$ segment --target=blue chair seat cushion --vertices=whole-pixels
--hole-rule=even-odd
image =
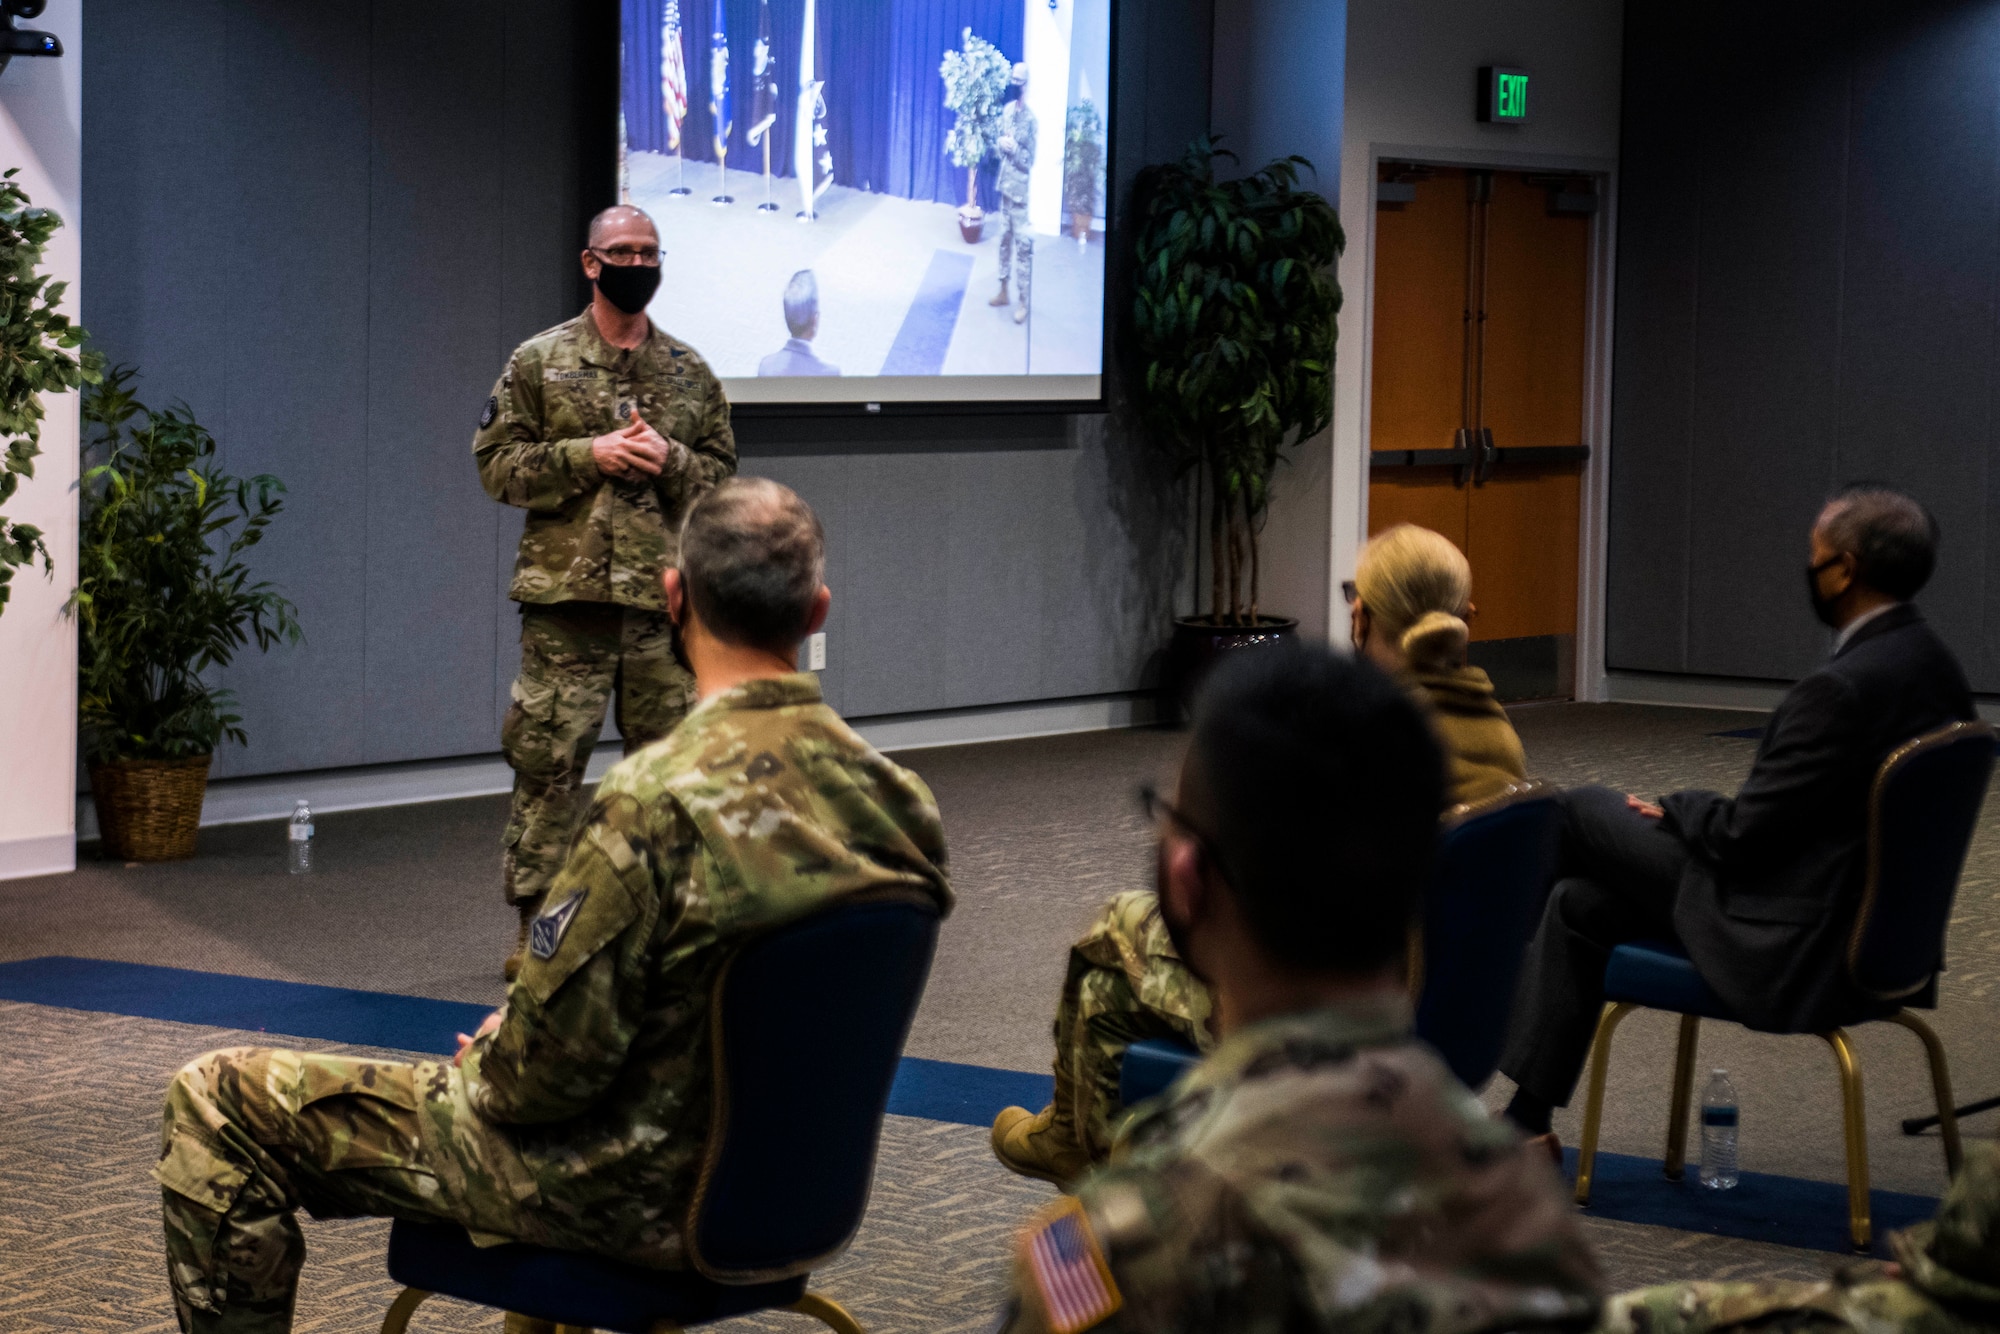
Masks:
[[[1127,1048],[1120,1067],[1120,1102],[1128,1107],[1164,1092],[1179,1076],[1199,1062],[1199,1054],[1190,1046],[1172,1039],[1148,1039],[1133,1043]]]
[[[1607,1000],[1731,1022],[1736,1018],[1726,1003],[1709,988],[1683,950],[1677,944],[1654,940],[1627,943],[1614,947],[1605,971],[1605,993]]]
[[[661,1321],[690,1325],[790,1304],[804,1295],[806,1276],[755,1285],[721,1285],[693,1271],[665,1271],[621,1263],[600,1257],[515,1243],[479,1248],[458,1225],[397,1221],[391,1227],[387,1266],[392,1279],[404,1285],[543,1320],[624,1334],[645,1334]]]

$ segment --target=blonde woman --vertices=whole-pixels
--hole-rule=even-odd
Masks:
[[[1188,971],[1171,941],[1153,891],[1137,890],[1120,893],[1107,903],[1084,936],[1073,946],[1055,1023],[1055,1100],[1038,1114],[1016,1106],[1002,1110],[993,1124],[991,1142],[997,1158],[1016,1173],[1065,1184],[1108,1153],[1123,1109],[1117,1089],[1125,1047],[1144,1038],[1175,1038],[1205,1053],[1212,1047],[1209,989]],[[1361,551],[1356,580],[1347,589],[1356,651],[1404,683],[1432,719],[1448,758],[1447,801],[1455,805],[1496,795],[1525,776],[1524,752],[1483,670],[1466,664],[1471,573],[1464,556],[1444,536],[1402,524],[1371,540]]]
[[[1442,534],[1405,523],[1384,531],[1361,548],[1355,580],[1343,587],[1349,602],[1352,641],[1357,651],[1408,685],[1431,715],[1448,758],[1448,800],[1454,804],[1474,802],[1496,795],[1526,777],[1524,750],[1484,671],[1467,663],[1472,578],[1466,557]]]

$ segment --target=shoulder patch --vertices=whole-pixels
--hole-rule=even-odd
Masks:
[[[1033,1279],[1053,1334],[1079,1334],[1107,1319],[1122,1307],[1122,1298],[1080,1201],[1066,1195],[1042,1211],[1022,1236],[1023,1265]]]
[[[489,396],[480,417],[479,426],[482,430],[491,426],[498,415],[498,408],[497,395]]]
[[[545,961],[553,957],[588,892],[586,887],[567,897],[560,903],[546,909],[532,921],[530,931],[530,952],[534,957]]]

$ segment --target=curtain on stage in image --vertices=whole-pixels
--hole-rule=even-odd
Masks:
[[[1023,58],[1023,0],[814,0],[817,41],[812,78],[820,84],[825,114],[807,123],[781,101],[770,135],[774,173],[794,177],[798,172],[797,135],[824,128],[828,140],[805,160],[814,165],[830,155],[836,184],[910,198],[961,204],[964,173],[951,165],[942,147],[951,122],[938,69],[946,50],[957,48],[965,26],[1000,48],[1012,62]],[[660,70],[664,0],[625,0],[627,142],[631,151],[672,152],[655,72]],[[689,61],[682,148],[690,161],[714,161],[718,139],[727,144],[731,166],[751,167],[749,131],[757,113],[734,125],[712,96],[713,61]],[[768,0],[771,57],[785,89],[801,87],[806,0]],[[711,31],[762,31],[761,14],[767,0],[716,0]],[[983,207],[996,207],[991,184],[995,163],[981,169],[979,196]],[[1060,145],[1061,126],[1043,126],[1044,142]]]

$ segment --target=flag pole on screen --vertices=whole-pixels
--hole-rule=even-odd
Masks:
[[[771,41],[769,0],[760,0],[758,36],[753,51],[752,126],[746,137],[747,144],[762,147],[765,200],[757,207],[760,212],[778,212],[778,205],[772,201],[771,138],[777,116],[778,94],[775,63]]]
[[[714,147],[718,166],[718,194],[712,197],[710,202],[717,205],[729,205],[735,201],[727,191],[726,160],[731,123],[728,72],[729,55],[724,0],[713,0],[710,66],[710,106]]]
[[[831,186],[833,165],[825,122],[826,107],[823,95],[824,81],[817,77],[816,0],[805,0],[793,143],[794,167],[800,190],[802,207],[796,215],[798,222],[812,222],[816,217],[816,201]]]
[[[686,71],[679,0],[666,0],[663,18],[661,79],[663,107],[667,122],[668,142],[675,159],[675,186],[668,192],[671,197],[688,196],[691,192],[683,180],[684,164],[681,129],[688,108]]]

